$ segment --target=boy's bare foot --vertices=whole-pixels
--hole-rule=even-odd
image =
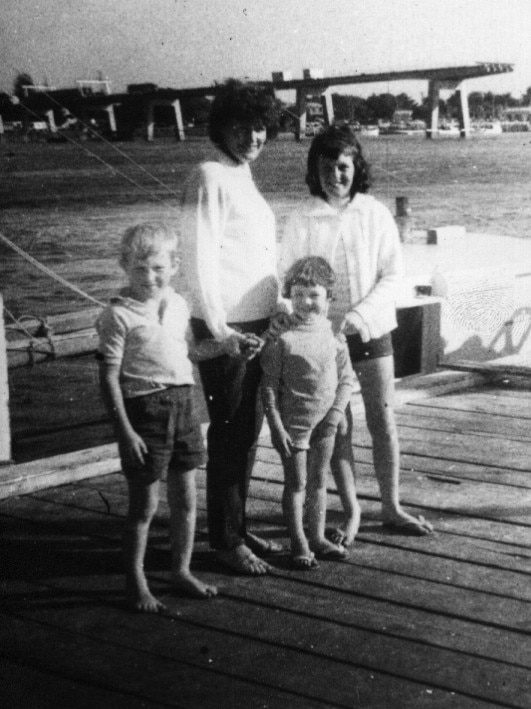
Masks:
[[[204,599],[208,599],[217,595],[217,587],[203,583],[188,571],[184,572],[172,572],[172,584],[175,589],[195,598]]]
[[[127,605],[133,610],[143,613],[159,613],[165,611],[166,607],[163,603],[153,596],[147,587],[143,588],[136,586],[127,589],[126,597]]]
[[[222,550],[218,550],[216,556],[217,560],[222,564],[239,574],[248,575],[264,575],[270,572],[271,568],[269,564],[255,555],[245,544],[241,544],[232,549]]]
[[[383,526],[390,531],[400,534],[419,536],[427,535],[433,532],[433,526],[421,516],[417,518],[407,513],[400,509],[390,514],[384,514],[383,519]]]
[[[334,544],[326,539],[322,539],[315,542],[311,542],[310,545],[311,550],[315,553],[316,558],[322,560],[344,560],[348,558],[349,554],[348,550],[340,544]]]

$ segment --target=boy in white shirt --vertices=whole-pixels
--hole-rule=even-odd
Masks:
[[[96,324],[99,336],[100,379],[103,397],[115,425],[123,471],[128,481],[129,506],[124,537],[127,601],[136,611],[161,612],[165,606],[151,594],[143,568],[150,524],[158,506],[160,479],[167,474],[167,492],[170,509],[170,533],[172,549],[172,580],[175,588],[199,598],[209,598],[217,593],[216,588],[203,583],[191,574],[190,567],[195,527],[196,509],[195,475],[197,466],[204,462],[204,449],[200,428],[194,411],[192,366],[188,356],[187,336],[189,325],[189,311],[184,299],[169,285],[178,268],[177,235],[162,224],[141,224],[128,229],[123,236],[120,263],[130,282],[101,314]]]

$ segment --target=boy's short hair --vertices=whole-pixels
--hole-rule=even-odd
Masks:
[[[326,201],[327,197],[321,185],[319,174],[319,157],[336,160],[343,154],[351,156],[355,169],[353,181],[350,192],[351,199],[358,193],[365,193],[369,191],[370,183],[369,166],[363,154],[362,148],[352,127],[347,124],[334,124],[326,128],[313,138],[308,154],[306,182],[312,195],[320,197]]]
[[[326,259],[318,256],[309,256],[297,260],[290,268],[285,276],[283,294],[285,298],[291,298],[291,288],[295,285],[311,286],[320,285],[326,289],[328,298],[333,298],[333,291],[336,281],[336,276],[333,269]]]
[[[119,261],[122,268],[126,267],[132,257],[142,260],[162,250],[167,250],[174,266],[178,259],[178,248],[179,244],[177,232],[168,225],[161,223],[142,223],[129,227],[122,235],[120,257]]]

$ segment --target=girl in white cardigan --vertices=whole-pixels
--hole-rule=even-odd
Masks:
[[[309,151],[306,181],[313,198],[290,216],[282,241],[281,262],[283,272],[296,260],[307,255],[323,256],[332,264],[337,277],[336,296],[331,305],[329,315],[337,331],[343,331],[347,337],[351,360],[359,381],[366,414],[367,425],[372,438],[374,467],[381,493],[383,524],[396,531],[423,535],[432,531],[432,526],[421,517],[416,518],[404,511],[399,503],[399,443],[393,408],[394,386],[394,365],[391,332],[397,326],[395,306],[395,290],[401,274],[401,251],[398,233],[393,217],[385,206],[367,193],[369,186],[368,167],[356,136],[349,126],[331,126],[314,138]],[[334,532],[333,541],[345,545],[352,543],[359,528],[360,514],[353,482],[352,423],[351,418],[346,436],[338,433],[332,468],[345,512],[345,522]]]

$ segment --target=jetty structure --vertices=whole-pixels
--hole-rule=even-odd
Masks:
[[[327,125],[334,121],[334,113],[332,99],[332,88],[339,86],[409,80],[424,80],[428,82],[428,92],[430,111],[430,121],[425,135],[429,138],[436,136],[438,132],[440,93],[445,90],[457,90],[460,96],[459,113],[459,133],[464,139],[472,132],[467,96],[464,86],[467,80],[514,71],[514,63],[478,62],[471,65],[410,69],[378,73],[358,73],[336,76],[325,76],[322,69],[304,69],[302,78],[293,78],[289,71],[273,71],[271,81],[258,81],[259,84],[272,86],[275,91],[295,90],[296,94],[296,116],[295,139],[300,140],[305,136],[307,97],[319,95],[323,108],[323,117]],[[60,105],[81,119],[91,109],[98,109],[106,112],[108,132],[117,134],[116,107],[128,108],[143,111],[146,127],[146,140],[154,140],[155,106],[167,106],[172,107],[176,140],[185,140],[185,129],[181,108],[181,101],[188,98],[211,97],[216,94],[217,85],[183,88],[160,88],[151,83],[131,85],[131,90],[126,93],[111,93],[108,81],[79,81],[77,89],[34,91],[29,92],[25,104],[30,111],[46,116],[52,131],[57,131],[54,120],[54,111]]]

